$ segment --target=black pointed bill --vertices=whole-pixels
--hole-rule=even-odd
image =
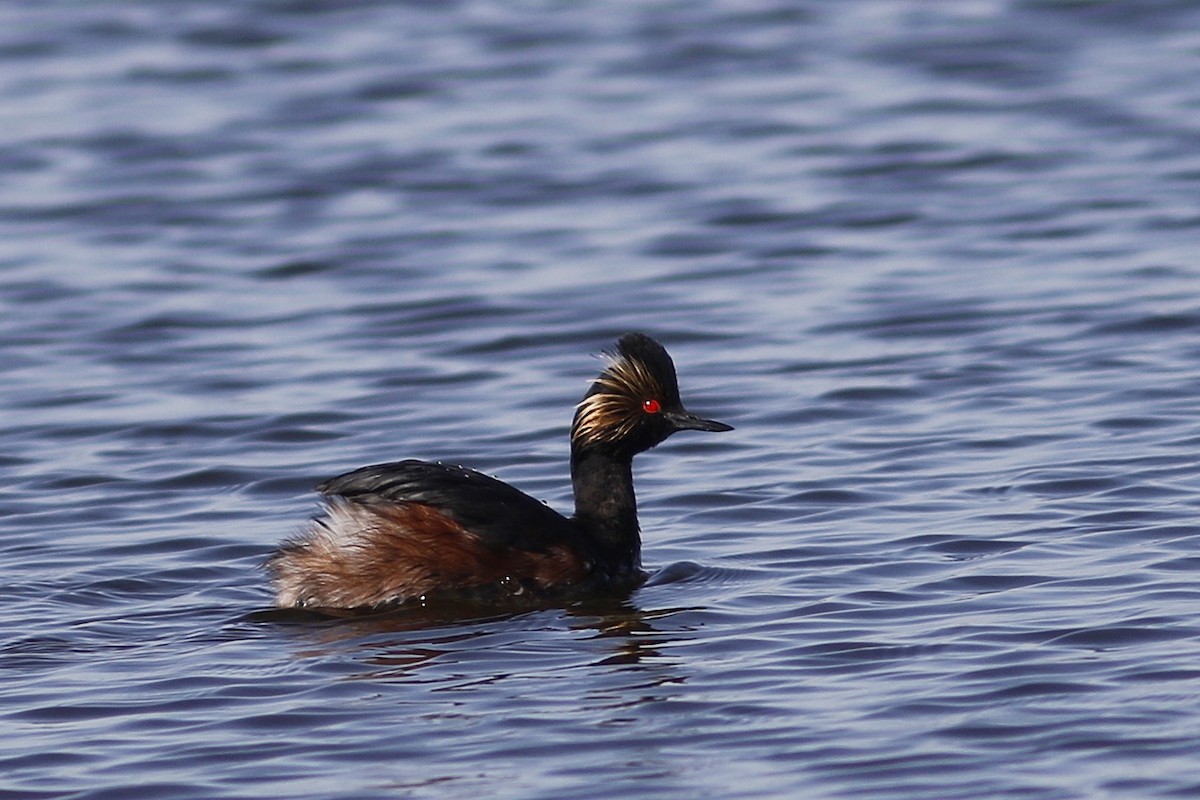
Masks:
[[[714,432],[732,431],[734,427],[720,422],[705,419],[686,411],[679,412],[668,412],[664,414],[665,418],[670,421],[676,430],[692,430]]]

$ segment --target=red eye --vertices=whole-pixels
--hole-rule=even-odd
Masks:
[[[653,398],[643,401],[643,411],[649,414],[658,414],[661,410],[661,405],[659,401]]]

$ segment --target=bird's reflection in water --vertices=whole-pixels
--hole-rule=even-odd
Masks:
[[[457,664],[457,675],[469,670],[468,662],[478,663],[478,678],[546,668],[530,654],[561,652],[567,646],[574,664],[582,653],[589,656],[586,663],[597,665],[637,665],[649,659],[663,665],[661,645],[687,632],[655,623],[669,618],[686,608],[642,609],[633,601],[631,592],[619,595],[590,596],[564,600],[486,606],[471,602],[441,602],[424,606],[414,604],[371,614],[346,612],[323,613],[291,609],[271,609],[250,614],[246,621],[281,627],[296,639],[296,658],[319,658],[356,649],[370,669],[350,676],[360,680],[414,680],[422,669],[434,665]],[[603,642],[604,648],[563,645],[564,635],[572,641]]]

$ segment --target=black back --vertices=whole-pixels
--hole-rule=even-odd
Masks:
[[[338,497],[358,504],[417,503],[433,507],[478,536],[490,545],[499,548],[511,547],[538,553],[553,545],[576,539],[574,525],[550,507],[508,484],[473,470],[417,460],[406,460],[363,467],[327,480],[315,488],[325,497]]]

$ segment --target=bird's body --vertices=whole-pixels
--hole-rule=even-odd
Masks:
[[[472,470],[411,459],[365,467],[335,477],[318,486],[326,508],[300,535],[284,543],[267,562],[279,606],[339,609],[372,609],[445,593],[503,595],[542,594],[574,586],[602,586],[635,580],[640,573],[640,541],[631,466],[632,456],[661,442],[677,430],[729,430],[729,426],[699,418],[682,409],[673,364],[661,345],[640,333],[623,336],[609,364],[577,408],[571,439],[571,469],[575,495],[575,513],[570,519],[508,484]]]

